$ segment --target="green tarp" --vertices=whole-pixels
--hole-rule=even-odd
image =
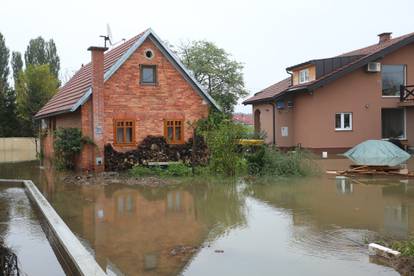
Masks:
[[[350,159],[358,165],[369,165],[373,166],[375,165],[380,166],[384,165],[391,166],[396,166],[403,163],[409,159],[412,156],[397,146],[390,142],[381,140],[368,140],[361,143],[346,152],[344,155]]]

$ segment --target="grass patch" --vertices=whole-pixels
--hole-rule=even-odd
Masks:
[[[397,240],[385,239],[374,242],[387,247],[400,252],[402,256],[407,256],[414,257],[414,237],[411,237],[407,240]]]
[[[246,153],[245,155],[248,162],[248,170],[250,175],[267,176],[305,176],[316,175],[320,173],[320,169],[314,161],[314,155],[307,151],[302,149],[297,149],[293,151],[283,152],[275,148],[272,148],[265,145],[255,149],[254,151]]]
[[[141,165],[137,165],[133,167],[133,168],[129,170],[129,174],[134,177],[160,176],[161,177],[184,177],[189,176],[193,173],[192,172],[191,168],[182,163],[172,163],[167,166],[163,167],[159,166],[152,166],[150,167]]]

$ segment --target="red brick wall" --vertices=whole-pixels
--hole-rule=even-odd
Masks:
[[[194,122],[207,116],[209,106],[167,59],[150,40],[147,40],[118,70],[104,85],[104,109],[103,140],[104,144],[114,143],[114,130],[113,119],[127,119],[135,121],[135,130],[136,143],[131,146],[114,146],[115,150],[122,151],[135,149],[137,144],[149,135],[164,135],[164,119],[177,119],[184,120],[184,139],[188,140],[192,135],[192,130],[186,122]],[[93,118],[97,118],[97,109],[92,107],[92,99],[89,99],[80,109],[80,111],[59,116],[57,120],[57,127],[80,127],[84,136],[93,137]],[[85,146],[77,166],[85,170],[94,170],[95,156],[104,150],[101,142],[98,148],[91,146]],[[157,84],[153,86],[140,84],[140,64],[157,65]],[[53,140],[49,135],[44,141],[44,148],[49,158],[53,154]],[[149,48],[153,50],[155,56],[150,60],[144,56],[144,51]]]
[[[92,128],[93,130],[92,123],[92,100],[88,100],[81,108],[81,127],[82,135],[91,138],[93,137]],[[94,146],[90,145],[85,145],[82,151],[79,163],[79,167],[83,170],[93,170],[94,166]]]
[[[208,105],[204,103],[202,98],[163,55],[148,38],[135,52],[104,85],[105,104],[104,133],[104,137],[105,143],[114,143],[114,131],[113,119],[131,119],[135,121],[135,135],[137,143],[141,142],[147,135],[163,135],[164,129],[163,119],[181,119],[185,120],[184,139],[187,140],[192,136],[192,131],[186,122],[193,122],[208,115]],[[157,76],[158,82],[156,86],[140,85],[140,64],[157,65]],[[152,49],[154,53],[154,57],[150,60],[144,56],[145,49]],[[114,147],[118,150],[127,150],[135,148],[135,145],[131,147]]]
[[[104,154],[103,152],[105,143],[104,138],[103,128],[104,108],[104,96],[103,92],[104,82],[104,52],[105,48],[96,47],[92,47],[92,50],[90,47],[92,62],[92,107],[93,113],[92,136],[94,141],[96,145],[96,149],[93,153],[93,158],[94,170],[99,172],[104,170],[103,161],[101,164],[97,164],[95,161],[97,157],[103,158]],[[95,131],[99,129],[102,131]]]

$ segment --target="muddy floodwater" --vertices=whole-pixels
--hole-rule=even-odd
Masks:
[[[40,222],[36,213],[32,208],[28,198],[25,193],[24,189],[12,186],[2,185],[0,187],[0,237],[8,248],[11,248],[18,257],[18,263],[21,275],[65,275],[42,229]]]
[[[147,188],[128,186],[123,184],[84,186],[65,184],[61,175],[50,170],[40,170],[36,162],[0,164],[0,178],[24,178],[33,180],[60,215],[109,275],[399,275],[393,269],[370,262],[365,241],[376,235],[386,235],[404,239],[414,232],[414,181],[405,179],[393,178],[360,178],[354,181],[339,179],[324,174],[318,177],[260,180],[218,180],[190,179],[179,185],[159,188]],[[319,161],[323,170],[345,168],[350,164],[344,159]]]

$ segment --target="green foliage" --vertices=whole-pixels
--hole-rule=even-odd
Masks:
[[[64,169],[73,169],[75,165],[75,159],[77,155],[81,152],[82,148],[85,144],[93,144],[92,140],[88,137],[83,137],[80,129],[76,128],[61,128],[56,130],[54,134],[55,138],[54,144],[54,148],[56,160],[56,164],[57,168]]]
[[[191,168],[182,163],[172,163],[170,164],[164,168],[159,166],[153,166],[149,167],[141,165],[137,165],[132,168],[129,172],[131,176],[138,177],[152,176],[171,177],[181,177],[190,176],[191,174]]]
[[[313,174],[317,174],[319,170],[317,166],[313,161],[312,155],[307,151],[299,149],[285,153],[275,148],[270,148],[265,145],[253,149],[253,152],[247,152],[245,156],[248,162],[248,170],[251,175],[272,176],[305,176]]]
[[[244,128],[242,125],[236,124],[229,120],[224,119],[214,128],[212,128],[205,132],[206,140],[210,153],[209,167],[212,173],[233,176],[245,172],[247,168],[247,163],[238,149],[237,140],[243,137],[244,133]]]
[[[38,37],[30,40],[28,45],[24,56],[25,60],[26,68],[30,65],[36,66],[41,65],[45,65],[45,64],[49,65],[50,71],[55,78],[58,79],[59,72],[60,68],[60,59],[57,53],[56,45],[52,39],[45,41],[42,37]]]
[[[19,74],[18,81],[16,86],[17,100],[17,107],[18,115],[22,125],[23,135],[30,136],[34,136],[36,132],[37,126],[33,118],[33,117],[48,100],[57,92],[58,80],[50,71],[48,65],[39,65],[37,66],[29,65],[26,69]]]
[[[405,241],[396,241],[391,244],[391,248],[400,252],[404,256],[414,256],[414,240],[412,237],[412,239]]]
[[[233,112],[234,107],[239,99],[249,94],[244,86],[243,72],[243,65],[239,62],[233,60],[229,54],[224,49],[217,47],[214,43],[206,41],[193,41],[185,45],[180,45],[179,54],[184,65],[192,71],[195,77],[199,82],[218,103],[222,107],[224,112],[229,114]]]
[[[23,62],[21,53],[13,51],[12,54],[11,65],[13,73],[13,79],[16,87],[17,80],[20,73],[23,69]]]
[[[205,136],[208,132],[213,131],[224,121],[226,120],[227,121],[231,120],[231,117],[227,114],[220,112],[212,110],[211,109],[209,115],[207,118],[198,120],[197,123],[197,133],[202,135]]]
[[[8,65],[10,53],[5,43],[5,40],[2,34],[0,32],[0,93],[4,93],[4,91],[7,91],[9,87],[8,81],[9,71],[9,67]]]
[[[8,81],[9,73],[10,73],[8,64],[9,60],[9,50],[5,43],[5,39],[0,32],[0,137],[7,137],[14,136],[18,133],[19,129],[17,119],[16,117],[15,92],[10,86]]]

